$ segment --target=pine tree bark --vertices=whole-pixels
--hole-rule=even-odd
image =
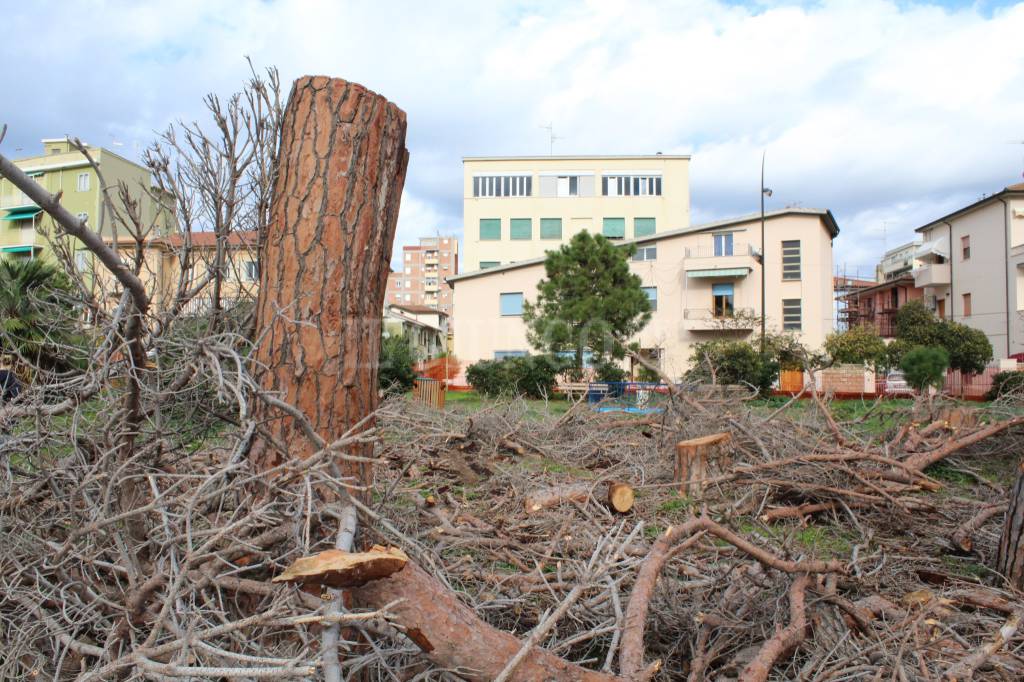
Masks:
[[[1011,586],[1019,590],[1024,590],[1024,459],[1018,466],[1018,474],[1014,485],[1010,493],[1009,505],[1007,510],[997,556],[996,570],[1003,575]]]
[[[255,370],[261,389],[303,412],[319,436],[330,443],[376,409],[378,400],[377,379],[383,300],[408,156],[405,146],[406,114],[398,107],[360,85],[339,79],[305,76],[294,82],[283,119],[279,160],[264,251],[257,312]],[[260,471],[290,459],[308,457],[318,449],[302,431],[300,422],[259,400],[253,410],[270,436],[256,441],[249,456]],[[365,465],[339,461],[343,473],[363,481],[369,480]],[[350,454],[365,455],[370,452],[349,449]]]

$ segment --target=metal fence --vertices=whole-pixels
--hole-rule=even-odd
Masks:
[[[586,397],[588,402],[598,411],[640,413],[660,412],[664,409],[662,402],[667,398],[669,391],[668,386],[661,383],[643,382],[590,382],[588,386]]]

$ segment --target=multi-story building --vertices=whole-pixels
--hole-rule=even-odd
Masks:
[[[913,241],[886,251],[876,268],[876,279],[880,282],[898,279],[910,274],[914,268],[919,266],[920,262],[916,259],[915,255],[920,245],[920,241]]]
[[[953,320],[984,331],[992,345],[996,359],[1024,352],[1024,183],[1009,186],[1000,191],[917,228],[924,240],[915,254],[920,264],[913,272],[915,284],[923,289],[925,302],[941,317]]]
[[[411,343],[418,362],[430,360],[439,357],[441,353],[448,351],[448,322],[446,314],[434,308],[418,305],[385,305],[383,323],[383,336],[404,335]]]
[[[622,240],[637,246],[630,269],[640,277],[653,309],[651,320],[635,339],[648,357],[657,357],[663,370],[676,379],[689,367],[693,344],[716,338],[756,338],[761,328],[761,273],[764,266],[765,296],[764,318],[766,330],[792,332],[810,348],[819,348],[833,328],[832,273],[832,241],[839,229],[830,211],[794,208],[766,213],[763,236],[759,214]],[[545,276],[543,256],[451,277],[460,332],[454,337],[455,353],[464,366],[483,360],[531,353],[522,314],[524,300],[536,300],[538,282]],[[760,257],[762,236],[765,256]]]
[[[839,319],[841,328],[846,329],[856,326],[869,326],[874,328],[881,337],[888,339],[894,338],[896,334],[895,317],[898,310],[909,301],[923,300],[923,290],[915,285],[914,278],[909,273],[870,286],[860,287],[844,295],[844,304]]]
[[[418,245],[402,246],[402,259],[400,270],[389,273],[385,299],[386,304],[396,304],[426,306],[436,309],[452,317],[452,292],[446,278],[459,273],[459,246],[457,236],[420,237]]]
[[[61,193],[61,203],[71,213],[87,220],[88,225],[105,236],[111,236],[113,221],[109,211],[103,210],[104,190],[109,191],[114,206],[120,206],[118,189],[122,184],[137,203],[143,225],[155,227],[153,236],[161,236],[171,233],[175,223],[173,198],[152,186],[150,170],[102,147],[87,146],[90,155],[99,168],[107,187],[101,187],[99,176],[86,157],[65,138],[42,140],[43,154],[15,160],[15,164],[52,194]],[[0,256],[18,258],[54,258],[46,237],[55,233],[53,220],[8,180],[0,179]],[[91,257],[76,242],[73,246],[80,267],[84,269]]]
[[[567,242],[576,233],[585,230],[618,240],[638,239],[688,227],[690,223],[690,206],[688,181],[689,156],[657,155],[620,156],[468,157],[464,159],[464,271],[475,271],[537,258]]]
[[[216,262],[217,249],[216,236],[213,232],[194,232],[187,236],[190,252],[188,269],[183,272],[181,255],[186,243],[186,235],[179,233],[148,239],[143,243],[142,265],[138,274],[152,300],[153,312],[162,313],[173,307],[180,283],[185,291],[192,290],[207,279]],[[254,301],[258,293],[259,279],[258,239],[256,231],[234,231],[229,234],[224,244],[223,269],[220,291],[221,305],[226,308],[243,301]],[[94,286],[100,303],[111,308],[116,305],[121,293],[120,285],[111,273],[101,266],[95,268]],[[212,306],[213,284],[208,284],[201,292],[185,304],[182,313],[187,315],[203,313]],[[136,245],[134,240],[119,236],[117,247],[127,262],[135,257]]]

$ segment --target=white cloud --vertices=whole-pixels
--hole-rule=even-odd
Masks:
[[[409,115],[410,166],[399,228],[399,240],[461,226],[462,155],[545,153],[549,144],[541,125],[551,121],[560,137],[555,150],[568,153],[691,152],[694,218],[717,218],[757,209],[761,150],[767,149],[767,183],[776,191],[768,207],[796,204],[832,208],[843,232],[836,244],[836,262],[867,269],[881,253],[880,225],[884,222],[890,247],[924,221],[1019,179],[1024,163],[1024,123],[1024,5],[961,4],[955,7],[876,0],[834,0],[811,4],[773,2],[748,5],[702,0],[683,2],[470,3],[450,2],[339,3],[314,0],[150,3],[110,2],[24,3],[5,14],[8,39],[0,47],[0,91],[6,95],[0,116],[13,126],[3,149],[31,153],[42,137],[71,132],[103,145],[119,139],[128,151],[173,120],[199,117],[205,92],[229,93],[246,77],[245,54],[259,64],[277,64],[287,81],[303,73],[323,73],[358,80],[401,105]]]

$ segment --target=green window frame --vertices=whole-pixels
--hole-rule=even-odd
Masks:
[[[625,236],[625,218],[613,218],[603,217],[602,233],[604,237],[611,239],[623,239]]]
[[[510,239],[515,240],[532,240],[532,218],[514,218],[510,220]]]
[[[783,327],[783,331],[802,331],[802,299],[782,299]]]
[[[799,240],[787,240],[782,242],[782,280],[801,280],[801,244]]]
[[[522,316],[523,310],[524,297],[522,292],[506,292],[499,294],[499,305],[500,315],[504,317],[518,316]]]
[[[654,235],[656,231],[656,219],[652,217],[636,217],[634,220],[634,237],[641,237]]]
[[[501,239],[501,218],[480,219],[480,241],[496,241]]]
[[[562,218],[540,218],[540,239],[562,239]]]
[[[498,267],[500,265],[500,261],[480,261],[479,265],[479,269],[482,270]]]

